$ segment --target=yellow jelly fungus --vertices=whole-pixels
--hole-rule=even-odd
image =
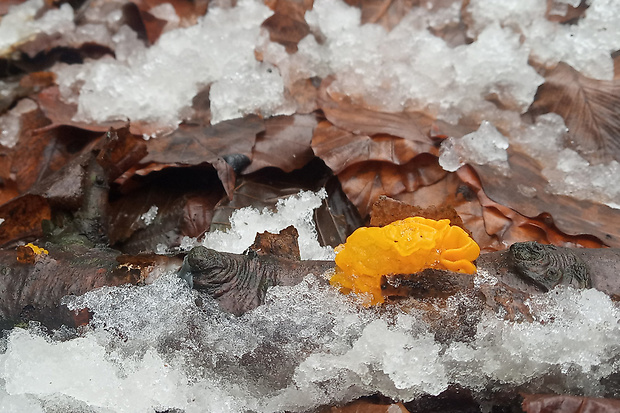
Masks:
[[[434,268],[472,274],[476,271],[473,261],[479,256],[480,248],[462,228],[450,225],[450,221],[446,219],[437,221],[420,217],[410,217],[382,227],[367,227],[359,228],[348,237],[345,243],[336,247],[336,272],[330,280],[331,284],[339,287],[342,292],[347,294],[353,292],[367,297],[366,304],[372,305],[384,302],[381,292],[381,276],[391,274],[409,274],[418,272],[426,268]]]
[[[35,255],[47,254],[46,255],[50,253],[46,250],[47,249],[41,248],[31,243],[29,243],[25,245],[28,247],[34,252]]]

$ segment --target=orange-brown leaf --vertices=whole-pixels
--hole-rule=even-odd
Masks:
[[[375,161],[354,164],[338,174],[342,187],[351,202],[356,205],[362,216],[367,216],[373,204],[381,195],[394,196],[404,192],[412,192],[422,186],[429,185],[438,181],[445,176],[446,172],[439,166],[436,157],[427,154],[418,156],[403,165],[396,165],[392,163]]]
[[[419,145],[409,140],[387,135],[377,135],[371,136],[353,133],[337,127],[326,121],[322,121],[316,128],[312,141],[312,148],[316,156],[320,157],[337,175],[350,166],[361,162],[372,161],[381,161],[388,162],[398,165],[403,165],[419,154]]]

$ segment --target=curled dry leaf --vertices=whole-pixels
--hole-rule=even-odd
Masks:
[[[541,172],[542,167],[534,160],[510,146],[507,151],[511,175],[506,176],[496,173],[492,166],[478,165],[462,168],[458,172],[459,176],[477,191],[479,196],[483,193],[496,205],[492,206],[521,226],[526,222],[544,230],[549,242],[558,245],[567,242],[589,245],[593,244],[620,247],[620,210],[592,202],[578,200],[565,196],[553,194],[546,190],[547,182]],[[471,174],[469,168],[476,170],[477,176]],[[519,223],[517,217],[523,217],[526,221]],[[593,240],[589,235],[596,237],[599,241]],[[476,180],[480,182],[479,190]]]
[[[587,78],[565,63],[559,63],[554,69],[549,71],[545,77],[545,83],[540,86],[536,99],[529,110],[535,115],[552,112],[562,115],[569,130],[569,138],[566,144],[578,151],[589,160],[597,162],[606,162],[614,159],[620,162],[620,80],[613,80],[609,81]]]
[[[123,196],[110,204],[110,219],[108,232],[111,244],[125,253],[131,254],[157,251],[157,245],[162,244],[172,248],[180,246],[184,237],[199,237],[210,228],[214,207],[224,194],[220,186],[198,178],[199,171],[179,171],[175,173],[163,172],[171,175],[166,179],[155,180],[144,187]],[[218,181],[214,172],[212,180]],[[175,180],[169,178],[174,176],[177,180],[175,185]],[[181,182],[182,178],[191,182]]]
[[[112,130],[107,133],[100,152],[97,157],[97,162],[103,167],[107,174],[109,182],[113,181],[141,160],[147,154],[146,143],[142,138],[131,134],[127,128]]]
[[[471,234],[464,225],[462,220],[452,205],[445,205],[443,204],[424,208],[412,205],[385,196],[381,196],[379,200],[372,205],[372,209],[370,213],[370,226],[385,226],[397,220],[401,220],[409,217],[420,216],[429,219],[437,220],[446,219],[450,220],[450,225],[458,226],[465,230],[471,237]]]
[[[420,112],[407,112],[395,113],[379,112],[352,105],[342,105],[335,107],[326,105],[323,100],[320,106],[328,120],[337,127],[355,134],[371,136],[378,135],[386,135],[401,138],[416,144],[419,153],[426,152],[437,154],[437,149],[429,136],[433,119]]]
[[[317,124],[316,115],[301,115],[277,116],[264,120],[265,131],[257,135],[255,146],[252,151],[252,163],[242,172],[246,174],[254,172],[265,167],[276,167],[286,172],[290,172],[307,164],[314,156],[311,145],[314,130]]]
[[[423,154],[417,156],[410,161],[402,165],[397,165],[392,163],[373,161],[354,164],[338,174],[343,190],[354,205],[356,205],[361,215],[366,216],[370,211],[372,205],[381,195],[394,196],[404,192],[412,192],[423,186],[433,184],[445,176],[446,172],[439,165],[436,157],[428,154]]]
[[[165,4],[171,4],[173,7],[175,12],[180,19],[183,26],[189,26],[195,24],[198,18],[204,15],[208,11],[209,0],[132,0],[132,2],[137,4],[140,10],[148,11],[155,7]]]
[[[388,135],[377,135],[371,136],[353,133],[335,126],[324,120],[316,128],[312,141],[312,148],[316,156],[320,158],[337,174],[341,172],[348,167],[362,162],[373,161],[383,161],[398,165],[402,165],[408,162],[421,153],[418,143]]]
[[[123,18],[123,22],[137,33],[139,39],[146,41],[150,45],[154,44],[158,39],[167,23],[167,21],[156,17],[143,7],[134,2],[129,2],[122,6]]]
[[[299,235],[297,229],[292,225],[285,228],[276,234],[265,231],[256,235],[254,242],[249,248],[250,250],[259,255],[274,256],[294,260],[300,260],[300,255],[298,241]]]

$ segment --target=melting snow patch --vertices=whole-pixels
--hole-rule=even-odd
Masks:
[[[382,309],[364,308],[311,275],[297,286],[270,288],[265,304],[239,318],[222,312],[213,300],[190,289],[172,273],[146,286],[109,287],[65,300],[70,308],[88,307],[95,315],[87,331],[79,337],[59,342],[43,335],[36,328],[11,330],[0,355],[0,405],[33,406],[30,411],[45,410],[60,403],[116,412],[150,412],[154,409],[181,409],[187,412],[213,411],[224,412],[255,411],[259,412],[306,411],[321,405],[345,402],[366,395],[380,393],[398,400],[410,400],[424,394],[436,394],[446,389],[449,383],[456,383],[484,395],[500,384],[525,391],[577,391],[594,397],[606,393],[602,380],[620,371],[620,309],[601,291],[560,288],[531,299],[528,305],[536,316],[534,323],[499,320],[494,313],[484,313],[474,337],[468,342],[437,343],[419,313],[404,311],[395,306]]]
[[[328,196],[323,188],[319,192],[302,191],[297,195],[278,200],[275,213],[266,209],[260,211],[251,207],[243,208],[234,212],[231,217],[231,228],[226,232],[217,231],[206,234],[202,244],[206,247],[225,252],[242,253],[253,244],[256,234],[264,232],[278,233],[292,224],[299,232],[299,246],[301,259],[333,259],[335,255],[332,248],[320,246],[313,219],[313,211],[321,205],[322,200]]]
[[[451,137],[443,141],[440,150],[439,163],[444,170],[453,172],[467,163],[471,163],[479,165],[490,164],[497,168],[500,171],[506,173],[509,169],[506,150],[509,145],[508,139],[504,136],[488,121],[483,121],[479,129],[458,139]]]

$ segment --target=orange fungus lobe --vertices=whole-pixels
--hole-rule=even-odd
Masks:
[[[329,283],[338,287],[344,293],[366,294],[368,304],[378,304],[384,301],[381,291],[381,276],[391,274],[412,274],[427,268],[434,268],[472,274],[476,271],[473,261],[479,256],[480,248],[462,228],[450,225],[450,221],[446,219],[437,221],[420,217],[410,217],[382,227],[361,227],[348,237],[346,243],[339,245],[336,249],[337,254],[335,260],[337,266],[336,271]]]

